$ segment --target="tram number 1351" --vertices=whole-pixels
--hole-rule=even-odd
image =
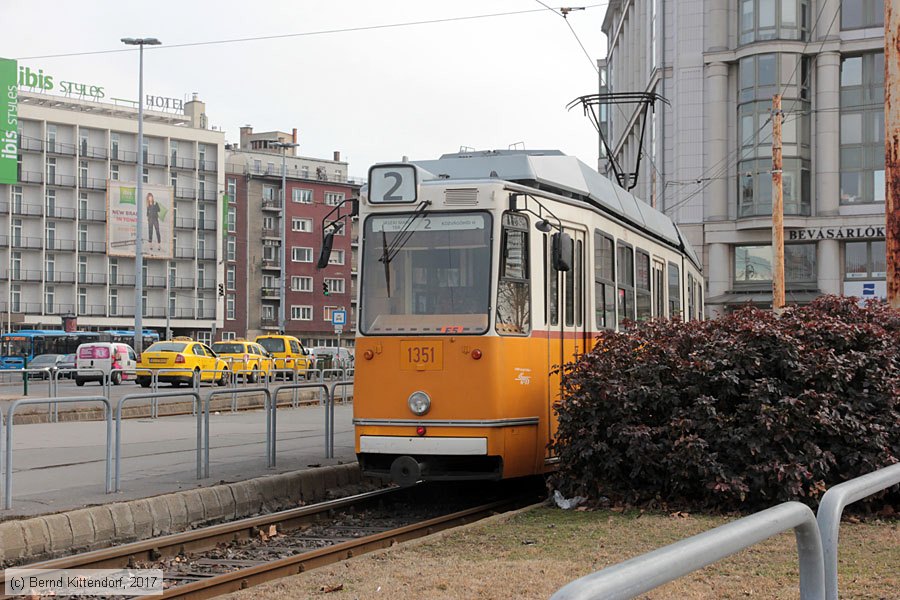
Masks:
[[[438,343],[407,342],[402,344],[401,351],[401,360],[403,363],[402,367],[409,369],[422,370],[438,370],[442,368],[442,346]]]

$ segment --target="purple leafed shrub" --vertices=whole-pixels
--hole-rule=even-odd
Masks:
[[[749,307],[718,319],[699,322],[653,321],[633,325],[621,333],[603,332],[592,351],[564,368],[565,400],[556,406],[559,418],[558,437],[552,446],[562,461],[551,483],[567,497],[582,495],[594,500],[606,495],[636,504],[656,500],[701,509],[756,510],[792,499],[815,505],[828,487],[900,461],[900,314],[881,303],[860,307],[853,299],[829,296],[802,307],[788,308],[781,316]],[[895,488],[870,499],[874,508],[899,498]]]

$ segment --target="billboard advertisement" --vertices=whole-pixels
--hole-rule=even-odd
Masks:
[[[109,256],[134,257],[138,232],[142,237],[142,257],[150,259],[170,259],[174,257],[173,236],[174,229],[173,188],[165,185],[143,184],[141,194],[144,198],[137,198],[137,184],[110,180],[107,186],[107,229],[108,251]],[[137,210],[142,210],[143,227],[141,232],[137,231]]]
[[[18,171],[17,166],[18,144],[18,104],[17,61],[0,58],[0,184],[16,184]]]

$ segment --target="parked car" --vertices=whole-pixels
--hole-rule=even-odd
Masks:
[[[83,386],[85,382],[96,381],[102,385],[104,377],[108,376],[113,384],[117,385],[133,376],[133,372],[137,365],[135,352],[129,345],[122,343],[98,342],[79,344],[76,354],[77,366],[79,370],[75,375],[76,385]]]
[[[245,381],[254,383],[261,379],[269,378],[274,367],[274,360],[267,350],[257,343],[239,339],[223,341],[212,343],[212,350],[225,360],[230,360],[232,373],[236,376],[242,376]]]
[[[72,379],[75,375],[74,369],[77,369],[76,358],[76,353],[64,355],[63,359],[58,363],[58,369],[62,370],[66,370],[66,372],[60,374],[60,378]]]
[[[33,358],[27,365],[27,369],[47,369],[46,372],[28,374],[29,378],[49,379],[58,368],[65,355],[60,354],[42,354]]]
[[[343,348],[318,346],[312,349],[312,353],[316,358],[317,364],[325,365],[317,368],[322,368],[326,369],[333,368],[349,368],[353,367],[354,361],[354,357],[352,353],[348,348]]]
[[[256,336],[255,341],[268,351],[274,359],[275,369],[281,370],[286,369],[290,370],[305,371],[308,380],[313,376],[308,370],[313,368],[314,363],[308,349],[304,347],[301,341],[294,336],[272,334],[268,335]]]
[[[204,344],[188,338],[175,338],[170,341],[161,341],[153,344],[142,353],[137,372],[137,381],[143,387],[150,387],[154,371],[158,374],[158,381],[171,383],[174,387],[183,383],[189,386],[197,377],[201,381],[214,382],[223,387],[227,382],[229,367],[227,362],[217,356],[211,348]]]

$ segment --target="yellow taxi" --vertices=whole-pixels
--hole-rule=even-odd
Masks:
[[[174,387],[182,384],[191,385],[194,380],[214,382],[221,386],[227,383],[229,366],[226,361],[218,357],[214,351],[207,345],[185,337],[177,337],[167,341],[160,341],[153,344],[142,353],[136,372],[137,383],[144,387],[150,387],[153,373],[157,373],[158,381],[171,383]]]
[[[295,336],[271,334],[256,337],[254,341],[264,347],[274,359],[275,369],[285,369],[297,371],[304,371],[307,379],[311,379],[313,360],[308,351]]]
[[[212,350],[220,357],[231,362],[231,369],[235,376],[241,375],[246,382],[254,383],[260,380],[269,378],[274,367],[274,360],[266,349],[257,343],[241,339],[227,340],[212,343]]]

